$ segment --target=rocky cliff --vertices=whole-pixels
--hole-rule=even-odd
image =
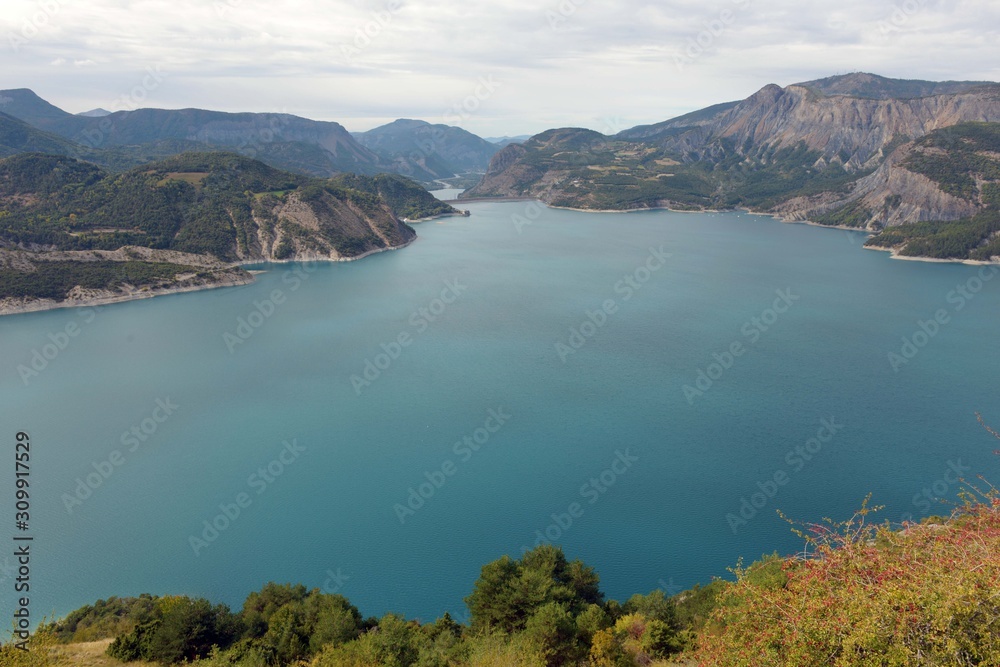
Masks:
[[[1000,85],[983,82],[949,82],[897,81],[863,73],[780,87],[770,84],[742,102],[721,104],[659,124],[642,126],[608,137],[578,129],[551,130],[496,155],[482,181],[464,197],[536,197],[549,204],[585,209],[627,210],[656,207],[692,209],[740,208],[777,214],[789,220],[808,220],[876,231],[916,223],[944,223],[970,220],[995,205],[989,195],[1000,174],[995,158],[1000,152],[995,136],[1000,134]],[[980,221],[961,232],[948,232],[965,240],[952,251],[986,253],[993,226]],[[943,235],[939,228],[920,228],[930,234]]]
[[[969,121],[1000,122],[1000,85],[971,88],[964,92],[908,99],[876,99],[843,95],[822,95],[802,84],[785,87],[770,85],[707,123],[676,136],[664,138],[659,144],[666,150],[683,155],[689,160],[717,157],[727,149],[748,155],[764,146],[771,150],[803,143],[809,148],[820,152],[825,161],[842,163],[848,171],[855,172],[877,167],[887,156],[886,149],[903,140],[919,138],[937,129]]]
[[[344,260],[358,258],[377,251],[403,247],[415,239],[415,231],[400,219],[404,214],[416,218],[459,213],[414,183],[394,174],[371,177],[352,175],[331,179],[312,179],[278,170],[232,153],[199,153],[182,155],[121,174],[110,174],[90,164],[66,157],[23,153],[0,162],[0,288],[0,311],[99,300],[119,300],[173,291],[247,282],[251,277],[234,264],[283,260]]]

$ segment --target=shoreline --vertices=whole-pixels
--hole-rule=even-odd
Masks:
[[[342,257],[334,258],[327,256],[315,256],[299,257],[292,259],[267,259],[245,260],[231,264],[228,268],[251,266],[256,266],[270,264],[286,264],[315,262],[336,263],[340,263],[357,261],[376,254],[403,249],[416,242],[417,237],[415,237],[400,245],[373,249],[359,255],[350,257]],[[256,273],[266,273],[266,270],[261,270]]]
[[[252,273],[249,280],[229,280],[207,285],[192,285],[145,290],[112,296],[94,297],[76,300],[67,300],[56,302],[49,300],[37,300],[18,306],[12,306],[0,307],[0,317],[14,315],[75,308],[95,307],[148,299],[164,296],[232,287],[245,286],[255,283]]]
[[[462,212],[456,212],[454,213],[444,213],[414,220],[404,219],[402,221],[407,224],[412,225],[432,221],[449,217],[468,217]]]
[[[962,264],[972,266],[995,266],[1000,265],[1000,261],[973,260],[971,259],[953,259],[906,256],[900,254],[897,248],[881,246],[861,246],[866,250],[870,250],[890,253],[890,259],[905,261],[915,261],[945,264]]]
[[[582,209],[571,207],[557,206],[546,204],[540,200],[537,200],[548,208],[556,210],[563,210],[584,213],[592,213],[599,214],[612,213],[627,214],[656,211],[667,211],[675,213],[716,213],[735,212],[735,210],[730,211],[714,209],[700,209],[696,210],[688,209],[677,209],[666,206],[664,206],[630,209]]]
[[[346,257],[313,256],[279,260],[275,259],[244,260],[227,265],[223,270],[238,268],[249,274],[249,279],[225,280],[213,284],[180,286],[138,291],[131,293],[56,302],[40,299],[18,305],[0,306],[0,317],[62,309],[111,305],[177,294],[250,285],[256,282],[256,275],[267,273],[267,269],[246,271],[243,267],[254,266],[316,262],[336,263],[357,261],[376,254],[404,249],[417,241],[417,236],[400,245],[373,249],[356,256]],[[550,205],[535,197],[517,198],[496,198],[453,200],[458,203],[522,202],[533,201],[553,210],[563,210],[581,213],[626,214],[653,211],[667,211],[675,213],[717,213],[738,212],[769,217],[783,224],[801,224],[813,227],[854,232],[871,237],[874,233],[866,230],[840,225],[826,225],[807,220],[791,220],[783,218],[778,214],[756,212],[748,209],[705,209],[701,210],[675,209],[666,206],[621,210],[607,210],[585,209]],[[961,264],[971,266],[1000,266],[1000,261],[992,261],[965,259],[948,259],[901,255],[897,248],[862,245],[861,249],[890,253],[890,259],[941,264]],[[417,224],[449,217],[466,217],[463,212],[442,214],[417,220],[403,220],[408,224]]]
[[[441,200],[450,205],[465,203],[517,202],[524,201],[542,201],[534,197],[476,197],[465,199]]]
[[[242,267],[272,264],[286,264],[316,262],[338,263],[356,261],[375,254],[404,248],[416,241],[416,236],[402,245],[371,250],[357,256],[336,258],[324,257],[299,258],[287,260],[259,260],[238,262],[227,265],[223,270],[241,269],[249,275],[249,279],[238,279],[223,280],[213,284],[180,286],[136,291],[131,293],[94,297],[76,300],[65,300],[56,302],[46,299],[37,299],[20,305],[0,306],[0,317],[65,309],[103,306],[155,298],[170,295],[252,285],[256,282],[256,276],[269,272],[265,270],[247,270]]]
[[[538,202],[547,208],[558,210],[564,210],[583,213],[610,213],[627,214],[648,211],[665,211],[688,214],[697,213],[728,213],[737,212],[768,217],[783,224],[799,224],[822,229],[834,229],[858,233],[870,237],[874,236],[875,232],[842,225],[827,225],[808,220],[794,220],[785,218],[776,213],[757,212],[752,210],[743,208],[729,209],[703,209],[699,210],[675,209],[668,207],[655,207],[636,209],[607,210],[583,209],[550,205],[537,198],[512,198],[505,201],[524,201],[529,199]],[[1000,260],[992,261],[965,259],[946,259],[917,256],[908,256],[900,255],[897,248],[861,245],[861,249],[889,252],[891,259],[932,263],[961,264],[972,266],[989,266],[1000,265]]]

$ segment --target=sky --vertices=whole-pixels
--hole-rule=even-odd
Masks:
[[[640,124],[657,122],[713,104],[745,98],[768,83],[788,84],[861,70],[892,77],[940,80],[1000,80],[1000,4],[994,0],[844,0],[813,2],[800,0],[292,0],[3,0],[0,18],[0,89],[29,88],[64,110],[198,107],[226,111],[283,112],[340,123],[357,132],[403,117],[457,125],[482,136],[533,134],[552,127],[587,127],[608,134]]]

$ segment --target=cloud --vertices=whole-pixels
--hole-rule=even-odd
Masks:
[[[103,106],[139,84],[147,67],[158,66],[170,76],[148,99],[152,106],[268,111],[283,109],[305,116],[342,122],[357,130],[397,117],[420,117],[439,122],[448,108],[475,92],[479,77],[492,76],[504,83],[462,125],[484,135],[522,134],[564,124],[600,129],[606,117],[633,124],[654,122],[710,104],[745,97],[768,83],[786,84],[858,70],[905,78],[1000,80],[1000,5],[990,0],[840,0],[836,3],[802,3],[796,0],[509,0],[499,3],[472,3],[459,0],[290,0],[277,4],[263,0],[89,0],[84,4],[57,0],[58,11],[51,13],[17,52],[5,51],[0,87],[31,87],[51,101],[72,110]],[[31,0],[6,0],[0,34],[16,33],[37,16],[40,5]],[[73,61],[73,70],[51,67]]]

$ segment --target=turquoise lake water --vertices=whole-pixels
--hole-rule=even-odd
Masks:
[[[540,532],[597,569],[609,597],[706,582],[743,558],[802,549],[775,509],[803,521],[849,516],[870,491],[892,521],[948,511],[927,497],[956,498],[955,468],[1000,480],[996,443],[976,424],[975,411],[998,425],[1000,279],[981,267],[896,261],[861,247],[863,237],[742,214],[582,214],[521,203],[469,204],[474,215],[418,225],[419,240],[405,249],[343,264],[269,266],[253,286],[177,295],[89,310],[62,310],[0,318],[0,412],[6,462],[0,502],[0,539],[13,537],[13,441],[18,430],[31,435],[32,614],[61,614],[100,598],[148,593],[201,595],[239,607],[247,593],[272,580],[337,590],[370,616],[393,611],[428,621],[447,611],[459,618],[482,564],[535,543]],[[0,557],[2,615],[12,613],[11,548]],[[28,375],[34,351],[52,357],[38,375]]]

